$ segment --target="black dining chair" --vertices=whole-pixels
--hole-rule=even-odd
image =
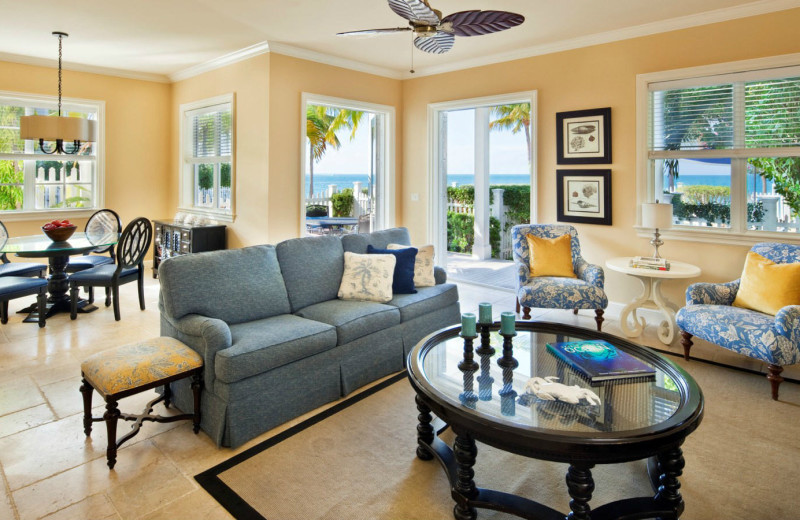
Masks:
[[[0,309],[0,323],[5,324],[8,322],[8,306],[9,300],[36,294],[38,305],[38,323],[40,328],[45,327],[46,316],[47,280],[40,278],[33,278],[18,276],[2,276],[0,279],[0,302],[2,302]]]
[[[36,277],[43,278],[47,269],[47,265],[39,263],[29,262],[11,262],[4,251],[0,256],[0,277],[10,276],[27,277]],[[0,247],[4,246],[9,237],[6,227],[0,221]]]
[[[111,264],[115,263],[115,257],[114,244],[106,247],[102,247],[90,252],[84,253],[84,255],[70,258],[69,262],[65,270],[68,274],[82,271],[102,265]],[[119,215],[115,211],[108,209],[101,209],[92,214],[85,227],[85,232],[87,236],[103,236],[112,233],[121,233],[122,227]],[[87,287],[88,301],[92,303],[94,299],[93,288]]]
[[[106,291],[106,307],[113,301],[115,320],[120,321],[119,296],[119,286],[123,284],[137,280],[139,301],[141,310],[145,310],[144,293],[144,271],[143,260],[152,240],[153,230],[151,222],[147,218],[139,217],[129,223],[122,232],[118,245],[115,263],[102,265],[72,274],[69,279],[71,303],[71,319],[76,319],[79,287],[104,287]]]

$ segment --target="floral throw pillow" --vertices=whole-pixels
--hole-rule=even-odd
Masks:
[[[414,287],[427,287],[436,285],[434,274],[434,245],[426,245],[424,246],[415,246],[418,251],[416,256],[414,270]],[[397,244],[389,244],[387,249],[404,249],[409,248],[412,246]]]
[[[385,303],[392,299],[392,286],[396,261],[395,256],[390,254],[358,254],[350,252],[344,252],[344,271],[338,294],[339,299],[347,300],[371,301]]]

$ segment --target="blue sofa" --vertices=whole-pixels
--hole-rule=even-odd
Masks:
[[[306,412],[348,394],[370,382],[403,369],[407,353],[424,336],[440,328],[457,323],[461,316],[456,285],[447,283],[444,270],[435,268],[436,286],[418,288],[415,294],[397,294],[388,304],[338,300],[337,295],[344,268],[344,251],[365,254],[369,245],[383,249],[390,243],[411,244],[407,228],[397,228],[365,234],[338,236],[314,236],[287,240],[275,246],[263,245],[174,257],[159,266],[161,334],[179,339],[199,353],[205,361],[201,427],[219,445],[235,447],[264,432]],[[192,409],[192,393],[185,381],[172,384],[173,402],[182,410]]]

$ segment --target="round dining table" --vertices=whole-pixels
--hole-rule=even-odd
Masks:
[[[15,237],[9,237],[0,249],[1,253],[14,254],[19,257],[34,258],[48,258],[49,273],[48,278],[47,318],[59,312],[70,312],[70,299],[68,294],[69,284],[69,277],[66,271],[70,256],[89,252],[116,244],[119,239],[119,233],[90,233],[76,232],[66,241],[55,242],[43,234],[38,235]],[[18,311],[30,313],[24,322],[38,322],[38,312],[35,304]],[[78,312],[85,313],[95,311],[97,307],[82,299],[78,304]]]

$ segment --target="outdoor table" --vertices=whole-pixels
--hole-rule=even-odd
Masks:
[[[309,228],[317,228],[330,231],[335,230],[341,231],[345,226],[354,226],[358,224],[358,218],[354,217],[306,217],[306,223]]]
[[[69,256],[89,252],[95,249],[105,247],[116,244],[119,239],[119,233],[91,234],[76,232],[67,241],[55,242],[43,234],[39,235],[16,237],[11,237],[1,246],[0,253],[14,253],[17,257],[38,258],[48,258],[49,270],[48,283],[47,318],[59,312],[70,312],[70,299],[68,295],[69,281],[66,271]],[[38,322],[37,305],[32,305],[18,312],[29,312],[29,316],[23,321],[28,322]],[[81,299],[78,303],[78,312],[85,313],[92,312],[98,308]]]

